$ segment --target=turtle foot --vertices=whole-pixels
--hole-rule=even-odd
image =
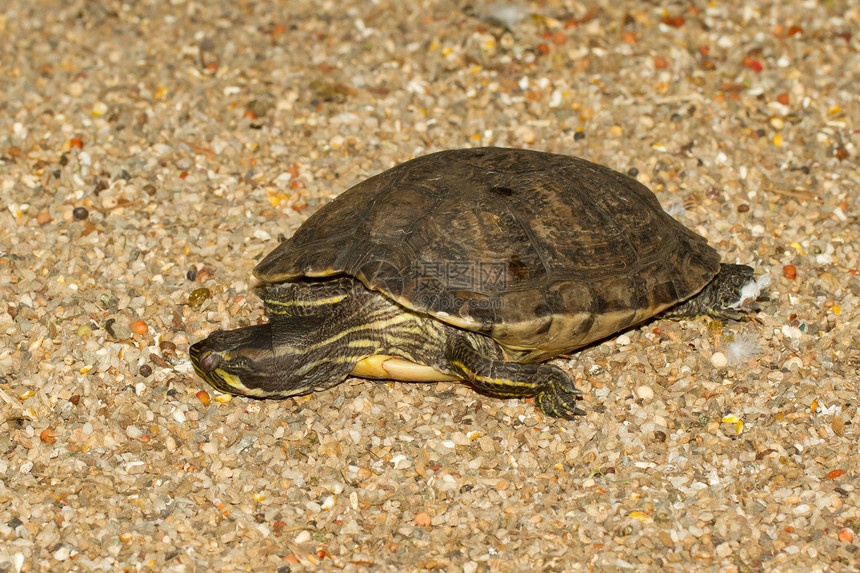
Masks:
[[[571,420],[578,416],[586,413],[577,407],[577,401],[581,398],[582,392],[576,388],[569,376],[557,368],[553,367],[557,371],[549,378],[534,397],[536,406],[546,415],[553,417]]]

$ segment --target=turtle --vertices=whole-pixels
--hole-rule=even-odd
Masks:
[[[221,392],[258,398],[284,398],[328,389],[351,377],[408,381],[463,381],[481,393],[500,398],[533,398],[537,408],[550,417],[569,419],[584,413],[577,405],[581,395],[570,374],[550,361],[660,315],[675,318],[705,315],[724,320],[749,319],[767,275],[757,280],[750,265],[724,263],[706,240],[665,213],[653,192],[632,177],[577,157],[523,149],[484,147],[441,151],[412,159],[363,181],[325,204],[253,268],[268,321],[228,331],[217,330],[189,348],[195,372]]]

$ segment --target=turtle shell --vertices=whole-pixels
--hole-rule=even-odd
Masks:
[[[699,292],[718,272],[720,256],[704,239],[669,216],[649,189],[631,177],[580,158],[521,149],[479,148],[443,151],[413,159],[357,184],[321,208],[253,270],[258,279],[271,283],[342,274],[351,275],[405,307],[462,328],[486,334],[497,340],[515,361],[539,361],[585,345],[643,321]]]

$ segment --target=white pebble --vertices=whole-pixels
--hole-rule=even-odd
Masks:
[[[186,418],[185,413],[178,409],[174,409],[173,413],[172,413],[174,418],[178,423],[183,424],[185,423],[187,419]],[[216,399],[217,401],[217,396]]]
[[[617,344],[620,346],[623,346],[630,345],[632,341],[631,340],[629,336],[625,334],[622,334],[615,339]]]
[[[649,400],[653,399],[654,395],[654,391],[650,387],[646,385],[641,385],[636,389],[636,393],[638,397],[644,400]]]
[[[53,557],[58,561],[63,561],[69,558],[70,554],[70,550],[68,547],[62,546],[53,553]]]
[[[335,504],[335,497],[333,496],[327,496],[323,501],[320,507],[324,510],[330,510]]]
[[[728,364],[728,360],[725,354],[721,351],[717,351],[712,354],[711,358],[711,362],[714,367],[719,368],[723,368]]]

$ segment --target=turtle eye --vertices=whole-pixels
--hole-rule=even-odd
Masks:
[[[204,371],[211,372],[215,370],[222,362],[221,357],[218,353],[210,352],[203,357],[200,361],[200,366]]]

